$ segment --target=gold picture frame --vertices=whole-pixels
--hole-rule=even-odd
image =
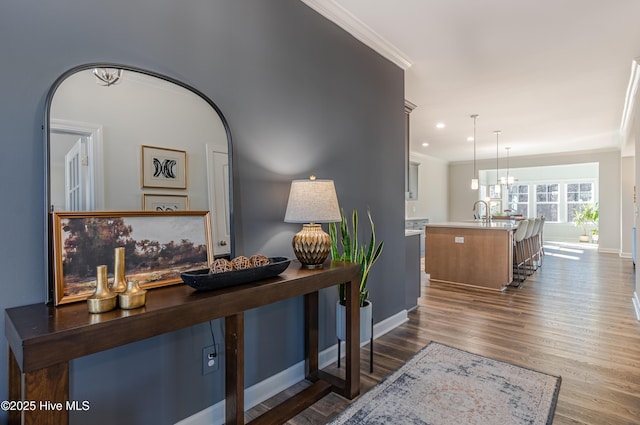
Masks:
[[[187,189],[187,156],[186,151],[174,149],[141,145],[141,170],[142,188]]]
[[[145,211],[157,211],[162,212],[185,211],[189,211],[189,203],[187,195],[159,194],[143,194],[143,198],[142,209]]]
[[[85,300],[94,292],[96,281],[96,266],[107,264],[109,275],[113,277],[114,252],[116,247],[125,246],[125,273],[128,280],[135,280],[146,289],[181,283],[180,273],[187,270],[206,268],[213,260],[213,253],[209,211],[154,212],[142,211],[112,211],[106,212],[58,212],[53,214],[53,284],[55,305]]]

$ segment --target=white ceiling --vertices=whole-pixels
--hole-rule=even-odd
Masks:
[[[302,0],[405,69],[405,98],[418,106],[411,115],[411,139],[412,151],[451,161],[473,160],[473,143],[466,139],[474,134],[471,114],[477,114],[477,158],[496,158],[496,137],[493,130],[501,130],[498,154],[506,156],[505,147],[510,146],[510,157],[585,150],[621,148],[621,121],[634,58],[640,57],[640,0],[394,0]],[[438,122],[446,123],[445,129],[435,129]]]

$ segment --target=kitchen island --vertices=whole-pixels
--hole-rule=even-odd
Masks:
[[[510,221],[504,221],[487,223],[475,221],[471,222],[456,222],[432,223],[425,225],[425,272],[430,275],[430,280],[494,290],[504,290],[511,282],[513,278],[513,231],[516,225]]]

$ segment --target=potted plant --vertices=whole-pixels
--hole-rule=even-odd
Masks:
[[[595,240],[597,241],[597,237],[598,231],[597,227],[599,218],[599,207],[598,203],[590,204],[582,204],[579,209],[574,212],[576,212],[574,220],[575,225],[581,226],[583,233],[579,240],[582,242],[588,242],[589,238],[587,231],[589,227],[594,226],[595,233],[596,237]]]
[[[331,258],[336,260],[359,263],[362,267],[359,285],[360,325],[361,342],[371,339],[371,331],[372,305],[368,297],[367,281],[371,269],[382,253],[384,241],[376,242],[375,229],[370,210],[366,209],[370,226],[371,234],[368,244],[358,242],[358,214],[356,209],[353,210],[350,227],[344,213],[341,208],[340,236],[335,223],[329,223],[329,232],[331,240]],[[339,340],[346,340],[345,312],[346,298],[346,284],[338,284],[339,299],[337,303],[337,311],[336,330]]]

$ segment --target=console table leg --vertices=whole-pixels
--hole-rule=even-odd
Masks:
[[[360,316],[359,299],[359,282],[355,281],[347,282],[346,289],[347,296],[346,299],[346,345],[345,349],[346,355],[346,372],[345,379],[346,385],[344,397],[352,399],[359,395],[360,391],[360,375],[359,364],[360,348],[359,344],[360,338],[360,329],[359,320]]]
[[[64,406],[62,410],[48,410],[39,408],[33,411],[25,411],[23,425],[58,424],[68,424],[69,418],[68,411],[66,408],[66,404],[69,399],[69,367],[67,362],[53,365],[49,367],[30,372],[24,374],[24,400],[33,400],[47,402]]]
[[[21,395],[22,393],[21,372],[12,350],[9,347],[9,366],[8,364],[9,381],[8,396],[10,401],[18,401],[22,399]],[[21,422],[21,416],[19,411],[15,410],[8,411],[8,425],[19,425]]]
[[[225,317],[225,405],[226,425],[237,425],[244,424],[244,316],[242,312],[234,315]]]
[[[8,424],[36,425],[49,424],[68,424],[69,417],[66,403],[69,399],[69,368],[67,362],[56,364],[52,366],[23,374],[11,349],[9,355],[9,400],[16,401],[33,402],[34,405],[27,403],[28,408],[21,410],[10,410]]]
[[[314,382],[317,378],[319,367],[319,363],[318,354],[319,350],[318,343],[318,327],[319,323],[318,314],[318,292],[315,292],[304,295],[305,319],[305,377]]]

